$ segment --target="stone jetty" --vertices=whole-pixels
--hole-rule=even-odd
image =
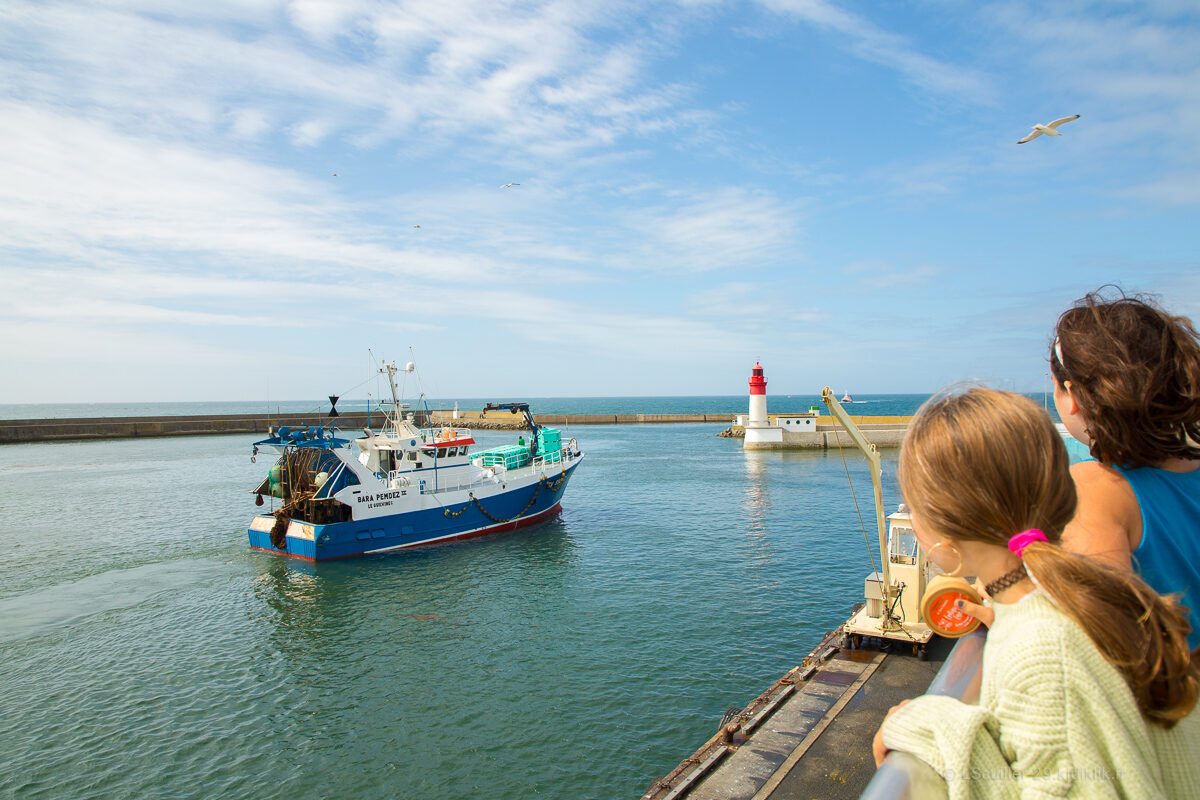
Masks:
[[[328,425],[329,417],[319,414],[259,414],[0,420],[0,444],[16,443],[223,434],[267,434],[268,428],[283,425],[295,427]],[[744,438],[744,428],[729,424],[737,415],[733,413],[697,414],[534,414],[537,424],[558,427],[596,425],[705,423],[726,425],[716,436],[728,438]],[[523,416],[505,411],[476,412],[440,410],[413,411],[419,426],[460,426],[477,430],[517,430],[524,427]],[[886,417],[852,417],[870,441],[881,447],[899,446],[907,427],[908,418]],[[855,446],[832,418],[819,416],[815,432],[803,435],[803,442],[793,436],[785,448],[824,449]],[[336,420],[339,430],[354,431],[368,427],[378,429],[383,419],[382,413],[343,412]]]
[[[33,442],[223,434],[267,434],[268,427],[284,425],[294,427],[327,425],[330,419],[323,414],[259,414],[0,420],[0,444]],[[535,414],[538,424],[553,426],[630,424],[701,423],[729,423],[735,412],[714,414]],[[480,430],[521,429],[524,425],[522,416],[505,411],[477,412],[433,410],[428,413],[413,410],[419,426],[460,426]],[[342,412],[336,421],[339,429],[353,430],[367,427],[378,428],[383,419],[382,413]]]

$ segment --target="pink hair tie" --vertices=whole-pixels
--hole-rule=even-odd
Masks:
[[[1036,541],[1048,541],[1046,536],[1041,530],[1035,529],[1028,529],[1012,536],[1008,542],[1008,547],[1018,558],[1022,557],[1024,551],[1029,544]]]

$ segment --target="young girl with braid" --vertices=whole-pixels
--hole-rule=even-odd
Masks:
[[[1071,467],[1079,496],[1079,511],[1064,533],[1064,547],[1137,571],[1156,591],[1182,594],[1182,603],[1191,609],[1190,647],[1200,646],[1200,516],[1200,346],[1190,320],[1169,314],[1144,299],[1121,296],[1110,300],[1092,292],[1059,317],[1049,360],[1055,384],[1055,405],[1070,434],[1089,447],[1093,460]]]
[[[983,655],[979,703],[972,706],[946,696],[922,696],[892,709],[875,738],[877,763],[891,749],[909,752],[929,764],[947,780],[951,798],[984,797],[1175,798],[1200,797],[1200,715],[1193,713],[1200,687],[1200,667],[1187,647],[1188,618],[1172,598],[1160,596],[1132,572],[1060,548],[1063,531],[1075,513],[1076,495],[1064,443],[1047,414],[1027,397],[985,389],[974,389],[959,395],[932,399],[914,418],[900,453],[899,480],[917,537],[929,558],[947,574],[977,575],[992,596],[994,616]]]

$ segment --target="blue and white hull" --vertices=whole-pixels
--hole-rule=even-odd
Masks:
[[[328,524],[316,524],[298,519],[288,520],[284,547],[278,548],[272,544],[271,532],[278,521],[274,515],[261,515],[254,518],[248,531],[250,545],[255,548],[315,561],[386,552],[423,545],[464,539],[507,531],[548,520],[558,513],[567,484],[582,458],[582,454],[563,464],[564,469],[550,475],[539,474],[533,481],[516,479],[521,485],[500,484],[493,493],[482,487],[473,490],[457,490],[452,496],[416,495],[428,499],[424,507]],[[409,497],[398,489],[384,489],[374,492],[363,490],[354,499],[363,506],[387,507]]]

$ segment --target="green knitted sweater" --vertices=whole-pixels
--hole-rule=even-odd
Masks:
[[[995,619],[984,650],[979,705],[968,705],[950,697],[928,695],[916,698],[883,723],[883,742],[891,749],[909,752],[931,765],[947,781],[952,800],[967,798],[1069,797],[1088,798],[1200,798],[1200,714],[1194,712],[1170,730],[1144,720],[1122,675],[1104,659],[1083,629],[1041,592],[1032,592],[1013,604],[994,604]]]

